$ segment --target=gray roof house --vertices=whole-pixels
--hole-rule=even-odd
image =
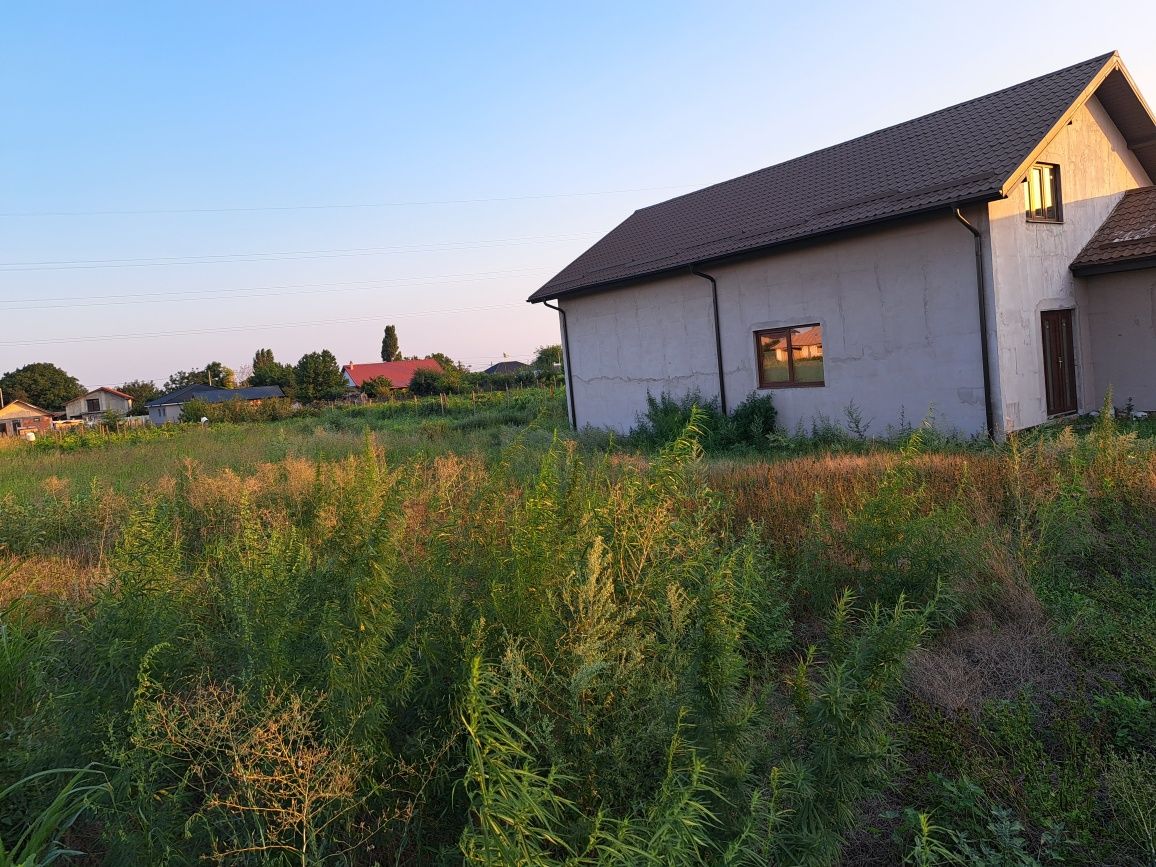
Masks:
[[[284,397],[282,389],[278,386],[260,386],[232,389],[200,384],[194,384],[177,389],[147,403],[150,421],[154,424],[159,425],[179,421],[184,404],[194,399],[200,400],[210,404],[227,402],[237,400],[251,402]]]
[[[527,299],[559,309],[572,423],[626,429],[634,423],[648,393],[699,393],[729,410],[751,394],[771,394],[787,428],[820,417],[839,419],[852,401],[879,426],[932,412],[939,426],[966,433],[1000,435],[1098,405],[1108,385],[1143,408],[1156,408],[1156,363],[1127,365],[1122,347],[1142,344],[1156,362],[1155,272],[1152,183],[1156,177],[1156,121],[1118,55],[1112,52],[970,101],[636,211]]]

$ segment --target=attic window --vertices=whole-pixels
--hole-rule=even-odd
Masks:
[[[788,328],[760,331],[755,333],[756,348],[760,388],[824,386],[822,331],[821,325],[814,324]]]
[[[1059,165],[1040,163],[1032,167],[1024,181],[1025,205],[1027,220],[1031,222],[1062,222],[1062,207]]]

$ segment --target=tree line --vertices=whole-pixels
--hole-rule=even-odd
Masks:
[[[133,398],[133,414],[145,414],[147,402],[183,387],[200,384],[229,388],[244,386],[278,386],[288,398],[304,402],[337,400],[350,391],[341,367],[332,351],[325,349],[304,354],[296,363],[279,362],[271,349],[261,348],[256,351],[250,364],[237,371],[218,361],[211,361],[202,368],[175,371],[159,387],[155,381],[139,379],[127,381],[116,388]],[[415,372],[408,386],[410,393],[421,396],[535,385],[562,385],[562,353],[560,345],[538,347],[531,365],[512,373],[490,374],[472,371],[443,353],[435,352],[425,357],[437,361],[439,369],[422,369]],[[52,412],[62,412],[68,402],[86,393],[79,380],[50,362],[35,362],[4,374],[0,379],[0,388],[4,402],[23,400]],[[395,326],[385,327],[381,350],[382,361],[404,360]],[[395,392],[395,384],[383,376],[364,382],[360,390],[370,399],[380,399]]]

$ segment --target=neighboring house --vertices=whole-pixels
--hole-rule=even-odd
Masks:
[[[133,400],[131,396],[123,392],[102,386],[66,404],[65,413],[68,419],[82,419],[89,423],[99,419],[107,412],[113,412],[125,417],[131,411]]]
[[[158,425],[180,421],[184,405],[192,400],[198,400],[208,403],[221,403],[238,400],[258,405],[263,400],[285,397],[280,386],[258,386],[235,389],[231,389],[199,384],[195,384],[181,388],[146,403],[150,420],[153,424]]]
[[[823,417],[839,421],[852,401],[880,432],[903,417],[917,420],[931,409],[941,428],[999,436],[1070,412],[1095,409],[1112,383],[1119,405],[1131,396],[1138,410],[1156,407],[1156,122],[1117,54],[1112,53],[875,133],[637,211],[530,297],[529,301],[559,305],[572,422],[627,430],[646,405],[646,394],[699,392],[728,411],[752,393],[772,395],[785,428]]]
[[[496,363],[482,371],[487,374],[514,374],[529,371],[531,366],[520,361],[511,360]]]
[[[341,368],[348,387],[360,389],[366,381],[383,377],[389,380],[393,389],[407,389],[415,372],[422,369],[437,371],[442,371],[441,365],[433,358],[359,364],[350,363]]]
[[[14,436],[29,432],[40,433],[52,430],[52,418],[51,413],[23,400],[14,400],[0,408],[0,436]]]

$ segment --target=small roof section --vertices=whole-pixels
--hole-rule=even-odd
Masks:
[[[91,390],[84,395],[74,399],[75,400],[83,399],[98,393],[103,392],[128,400],[133,400],[131,395],[110,387],[103,387],[103,386]]]
[[[484,373],[491,374],[505,374],[516,373],[524,370],[529,369],[530,365],[520,361],[514,360],[505,360],[494,364],[484,370]]]
[[[1134,86],[1118,55],[1113,52],[972,100],[637,211],[527,299],[535,303],[580,292],[595,291],[705,263],[882,222],[1007,196],[1034,160],[1082,104],[1093,95],[1099,99],[1150,176],[1156,177],[1156,121]]]
[[[0,408],[0,418],[27,418],[50,417],[52,413],[21,399],[14,399]]]
[[[1127,191],[1112,212],[1071,264],[1069,269],[1081,276],[1117,271],[1156,267],[1156,185]]]
[[[347,374],[355,387],[360,388],[366,381],[382,377],[388,378],[394,388],[408,388],[415,371],[423,369],[441,371],[441,366],[435,358],[418,359],[358,364],[351,363],[342,367],[343,373]]]
[[[146,407],[153,407],[165,405],[182,404],[195,399],[210,403],[220,403],[236,400],[257,400],[284,397],[284,393],[279,386],[257,386],[235,389],[229,389],[201,384],[193,384],[181,388],[148,402]]]

